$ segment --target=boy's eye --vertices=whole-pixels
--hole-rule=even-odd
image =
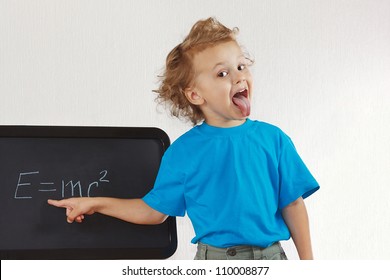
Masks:
[[[237,69],[240,71],[244,70],[246,67],[246,65],[244,64],[240,64]]]
[[[223,77],[227,76],[228,72],[226,71],[222,71],[218,73],[217,76],[219,77]]]

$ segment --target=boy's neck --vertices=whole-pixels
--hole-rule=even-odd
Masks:
[[[217,120],[207,120],[206,118],[205,122],[210,126],[222,128],[227,128],[239,126],[245,123],[246,121],[246,119],[232,120],[225,120],[221,121]]]

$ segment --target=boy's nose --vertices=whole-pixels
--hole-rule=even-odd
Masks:
[[[239,71],[237,71],[237,72],[234,78],[235,78],[234,82],[236,83],[234,84],[238,84],[246,80],[246,78],[244,74],[245,73],[243,73]]]

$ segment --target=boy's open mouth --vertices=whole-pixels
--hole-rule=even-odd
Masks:
[[[250,112],[250,104],[248,91],[247,89],[243,89],[234,94],[233,98],[232,96],[232,101],[241,111],[243,116],[245,117],[249,116]]]

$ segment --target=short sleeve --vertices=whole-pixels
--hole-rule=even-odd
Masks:
[[[281,209],[288,205],[300,197],[306,198],[319,189],[319,185],[297,152],[292,141],[287,135],[283,134],[281,140],[281,150],[279,158],[279,164],[278,168],[279,174],[279,208]]]
[[[143,197],[143,201],[155,210],[170,216],[184,216],[186,207],[185,205],[184,192],[184,173],[180,172],[180,168],[175,167],[174,160],[169,150],[164,154],[158,173],[153,189]]]

